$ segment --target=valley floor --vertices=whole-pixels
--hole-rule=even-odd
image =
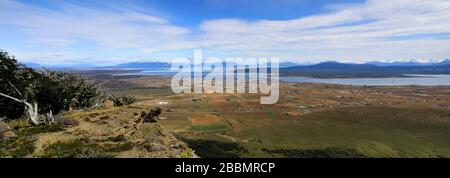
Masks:
[[[172,94],[167,85],[160,85],[168,79],[157,78],[157,86],[148,86],[126,89],[136,95],[141,101],[133,106],[144,109],[153,106],[161,106],[164,110],[159,123],[176,135],[179,139],[184,140],[200,157],[450,157],[450,87],[429,87],[413,86],[391,87],[365,87],[338,85],[290,83],[282,83],[280,91],[281,98],[276,105],[259,105],[260,95],[252,94]],[[127,80],[137,84],[148,84],[145,80],[156,80],[151,77],[145,77],[138,80]],[[120,93],[126,92],[122,89]]]
[[[280,101],[274,105],[260,105],[260,94],[173,94],[169,87],[169,79],[162,77],[141,77],[135,78],[98,80],[102,85],[116,95],[134,95],[138,100],[133,105],[82,111],[65,112],[64,117],[78,121],[78,125],[70,128],[49,130],[34,130],[21,125],[20,120],[8,124],[17,129],[19,138],[10,143],[1,142],[0,152],[2,157],[16,156],[25,157],[210,157],[450,157],[450,87],[428,87],[414,86],[392,87],[366,87],[304,83],[280,83]],[[157,123],[145,123],[136,130],[131,129],[134,114],[157,106],[164,109]]]

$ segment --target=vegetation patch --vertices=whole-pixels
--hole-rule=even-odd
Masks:
[[[0,157],[10,157],[17,158],[24,157],[28,155],[33,153],[35,149],[35,145],[34,144],[35,140],[31,138],[27,137],[16,137],[18,138],[13,138],[0,140]]]
[[[284,157],[293,158],[363,158],[367,157],[366,155],[355,149],[340,147],[326,147],[328,148],[312,149],[291,149],[293,150],[285,149],[279,149],[271,150],[263,149],[263,151],[275,156],[280,155]]]
[[[116,142],[123,142],[127,140],[127,138],[123,135],[117,135],[119,136],[109,137],[105,140],[107,141]]]
[[[195,154],[193,153],[191,149],[187,148],[185,149],[187,150],[182,153],[181,154],[181,158],[193,158]]]
[[[215,115],[207,114],[203,114],[205,115],[198,115],[193,117],[192,120],[191,130],[196,131],[207,131],[205,132],[211,131],[215,131],[222,130],[227,128],[227,123],[226,123],[219,117]]]
[[[189,147],[196,151],[194,152],[201,157],[208,158],[237,158],[242,157],[243,154],[247,152],[247,150],[243,147],[237,143],[227,142],[222,142],[210,140],[185,140]]]
[[[118,107],[132,104],[136,101],[135,97],[129,96],[115,96],[113,95],[108,98],[114,103],[114,106]]]
[[[227,128],[227,126],[220,124],[211,124],[209,125],[192,125],[191,128],[193,131],[215,131],[222,130]]]
[[[14,128],[14,132],[18,135],[16,137],[5,139],[0,139],[0,157],[12,157],[16,158],[24,157],[30,155],[34,152],[36,139],[35,134],[47,133],[58,132],[65,130],[63,126],[58,124],[44,125],[32,126],[28,123],[27,123],[25,119],[20,119],[9,122],[9,124]]]
[[[267,111],[266,114],[268,118],[273,119],[271,118],[276,118],[276,112],[272,111]]]
[[[59,141],[55,143],[50,145],[44,149],[44,154],[40,157],[46,157],[69,158],[87,158],[96,157],[94,158],[103,157],[113,157],[115,152],[127,151],[133,149],[133,144],[129,142],[120,143],[116,144],[104,144],[92,143],[88,140],[80,139],[72,140],[67,142],[63,142]]]
[[[41,133],[50,133],[64,131],[64,126],[63,126],[59,124],[53,124],[49,125],[45,125],[31,126],[26,126],[17,130],[17,133],[18,135],[29,136]]]

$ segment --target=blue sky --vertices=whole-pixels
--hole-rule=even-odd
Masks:
[[[334,0],[201,0],[112,0],[108,1],[96,0],[0,0],[0,48],[14,54],[21,62],[33,62],[45,64],[70,64],[85,63],[105,65],[136,61],[165,61],[178,57],[192,57],[194,48],[204,49],[206,55],[212,57],[273,57],[296,62],[315,62],[331,60],[354,62],[378,60],[404,60],[415,59],[424,61],[450,58],[450,0]]]

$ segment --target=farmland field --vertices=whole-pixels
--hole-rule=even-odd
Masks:
[[[255,94],[174,94],[163,83],[169,80],[162,78],[145,77],[140,79],[141,84],[134,79],[127,79],[122,81],[134,83],[136,88],[122,88],[130,85],[110,86],[110,89],[118,94],[125,92],[134,94],[139,100],[133,107],[144,109],[155,106],[159,106],[163,108],[159,123],[186,143],[201,157],[450,157],[450,87],[397,86],[375,87],[302,83],[281,83],[280,96],[279,102],[274,105],[259,105],[259,95]],[[149,86],[144,82],[153,80],[159,86]],[[158,104],[162,101],[168,102],[164,104]],[[102,82],[108,84],[108,80]]]

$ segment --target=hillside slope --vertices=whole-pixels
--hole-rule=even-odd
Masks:
[[[69,157],[173,157],[197,157],[192,150],[188,148],[186,144],[176,138],[158,123],[144,123],[137,125],[134,121],[137,116],[133,113],[138,113],[146,109],[128,107],[117,107],[91,110],[92,111],[76,111],[68,112],[63,116],[62,123],[74,125],[71,127],[62,127],[58,125],[31,127],[24,120],[14,121],[8,123],[18,136],[10,139],[0,141],[0,157],[56,157],[60,158]]]

